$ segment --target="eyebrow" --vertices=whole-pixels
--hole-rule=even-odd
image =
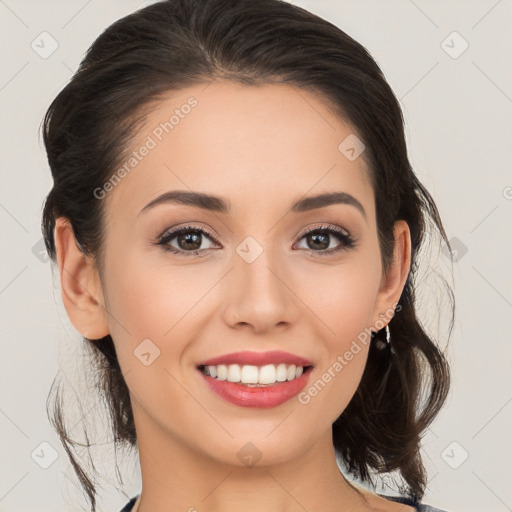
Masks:
[[[213,196],[205,193],[188,191],[177,190],[167,192],[157,197],[147,204],[139,213],[139,215],[161,204],[181,204],[196,207],[210,211],[225,214],[229,213],[231,206],[230,201],[217,196]],[[297,213],[303,212],[336,204],[345,204],[353,206],[366,218],[366,212],[362,205],[356,198],[349,194],[344,192],[331,192],[302,198],[293,203],[291,207],[291,211]]]

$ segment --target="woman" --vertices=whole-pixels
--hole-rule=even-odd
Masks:
[[[435,511],[421,502],[427,482],[420,452],[420,437],[442,407],[449,389],[449,368],[444,356],[416,319],[414,277],[428,222],[448,243],[435,203],[415,175],[408,160],[400,106],[377,65],[364,48],[334,25],[296,6],[276,0],[168,0],[148,7],[114,23],[92,44],[74,77],[55,99],[45,117],[44,138],[54,182],[44,207],[42,226],[49,255],[58,264],[64,305],[71,321],[93,351],[98,386],[106,401],[116,444],[138,448],[143,490],[122,509],[133,512],[262,510]],[[92,505],[96,511],[96,488],[73,455],[57,392],[52,419]],[[350,481],[340,470],[370,483],[378,474],[396,471],[402,480],[400,498],[373,493]]]

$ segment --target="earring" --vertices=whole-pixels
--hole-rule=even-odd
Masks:
[[[375,345],[375,347],[379,350],[385,350],[383,349],[389,348],[391,353],[392,354],[396,353],[391,345],[390,334],[389,324],[385,326],[386,341],[384,343],[384,341],[380,339],[376,340]]]

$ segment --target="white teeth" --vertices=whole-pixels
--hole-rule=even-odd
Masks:
[[[259,375],[258,384],[272,384],[276,382],[276,368],[273,364],[264,366],[259,369]]]
[[[216,367],[217,371],[217,379],[220,380],[227,380],[228,371],[226,365],[219,365]],[[210,374],[213,378],[210,368],[213,368],[209,366],[207,367],[210,371]]]
[[[282,382],[286,381],[287,377],[287,369],[286,365],[281,363],[277,367],[276,375],[276,379],[278,382]]]
[[[241,366],[237,364],[210,366],[205,366],[203,370],[205,374],[217,379],[218,380],[226,380],[230,382],[241,383],[251,385],[270,385],[279,382],[291,381],[301,376],[304,370],[303,366],[289,365],[282,363],[276,365],[271,364],[259,367],[254,365],[245,365]]]
[[[241,370],[239,365],[235,364],[231,364],[228,368],[227,380],[230,382],[240,382],[241,376]]]
[[[258,382],[258,367],[256,366],[248,365],[244,365],[241,370],[241,376],[240,381],[244,383],[248,383],[257,384]]]

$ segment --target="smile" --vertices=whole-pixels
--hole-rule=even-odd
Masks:
[[[264,408],[276,407],[297,396],[306,385],[313,367],[312,363],[306,359],[286,352],[278,351],[259,352],[255,351],[244,351],[216,357],[197,364],[197,369],[210,391],[230,403],[241,407]]]

